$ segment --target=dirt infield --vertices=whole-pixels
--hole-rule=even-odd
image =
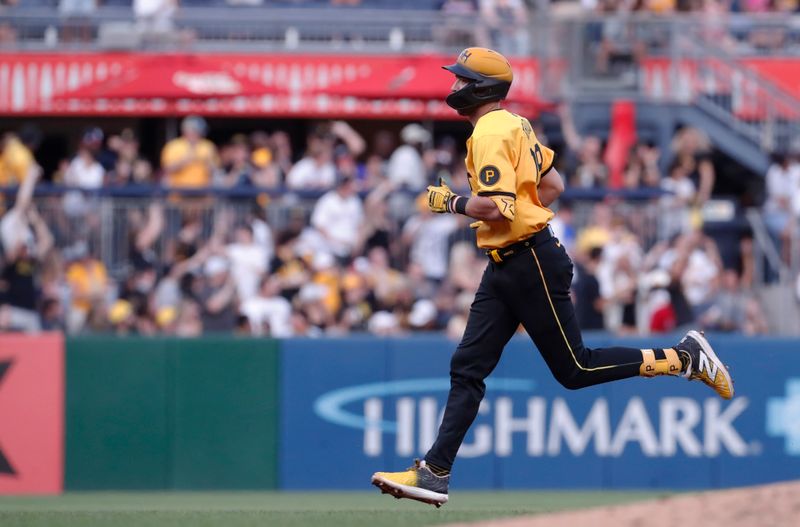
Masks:
[[[800,481],[755,487],[740,488],[720,491],[686,494],[634,504],[597,508],[575,511],[454,525],[449,527],[552,527],[800,527]]]

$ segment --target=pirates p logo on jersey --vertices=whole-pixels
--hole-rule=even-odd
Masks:
[[[492,165],[487,165],[482,168],[479,173],[479,179],[483,185],[490,187],[496,185],[499,181],[500,176],[500,172],[498,168]]]

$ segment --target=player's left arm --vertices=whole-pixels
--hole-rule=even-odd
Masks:
[[[537,190],[541,204],[545,207],[549,207],[565,190],[564,182],[554,165],[556,156],[553,150],[535,140],[534,146],[531,150],[536,166],[538,173],[538,177]]]
[[[563,179],[555,168],[551,168],[548,172],[541,177],[538,187],[538,191],[539,199],[543,206],[548,207],[564,192],[565,188]]]

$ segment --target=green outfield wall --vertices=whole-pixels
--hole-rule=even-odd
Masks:
[[[278,346],[276,341],[207,337],[200,339],[152,339],[101,337],[67,338],[66,345],[66,429],[64,486],[66,490],[111,489],[253,489],[275,488],[277,484]]]

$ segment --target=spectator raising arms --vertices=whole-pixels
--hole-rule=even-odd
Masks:
[[[0,186],[19,185],[33,174],[41,171],[34,158],[33,153],[41,138],[41,133],[36,128],[28,127],[18,135],[10,132],[3,135],[0,139]]]
[[[364,150],[366,145],[362,137],[344,121],[335,121],[329,125],[320,125],[309,135],[307,149],[304,157],[288,172],[286,183],[287,187],[298,190],[326,190],[332,188],[336,183],[337,171],[334,162],[334,151],[337,141],[341,141],[353,156],[358,157]]]
[[[716,179],[716,173],[711,158],[711,142],[708,136],[697,128],[687,127],[677,131],[671,145],[676,160],[686,171],[697,189],[695,204],[700,206],[709,199],[712,193]]]
[[[5,260],[4,265],[0,265],[0,330],[37,331],[41,329],[41,321],[38,313],[39,285],[38,281],[41,267],[53,245],[53,238],[47,226],[32,203],[33,190],[38,178],[38,171],[33,171],[26,178],[19,190],[15,204],[0,220],[0,233]]]
[[[591,188],[604,187],[608,184],[609,172],[608,168],[602,160],[602,140],[595,136],[581,136],[576,129],[571,110],[568,104],[562,104],[559,108],[559,115],[561,119],[561,124],[568,150],[568,160],[573,166],[568,168],[567,173],[572,174],[569,183],[572,187],[585,188]]]

